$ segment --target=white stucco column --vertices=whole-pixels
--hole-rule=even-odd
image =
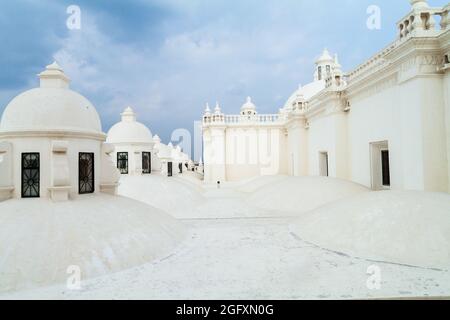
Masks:
[[[13,181],[13,177],[12,148],[12,144],[8,142],[4,141],[0,141],[0,201],[6,200],[12,198],[12,191],[14,190]]]
[[[450,68],[448,68],[445,75],[444,80],[444,102],[446,126],[446,136],[447,152],[447,156],[448,178],[448,192],[450,192]]]
[[[226,168],[225,135],[225,126],[215,126],[211,128],[211,148],[209,169],[210,170],[210,182],[222,181],[226,181]]]
[[[302,176],[307,175],[308,171],[308,150],[307,139],[306,120],[304,116],[297,115],[293,117],[290,121],[287,126],[288,134],[288,162],[289,166],[288,171],[290,175],[297,176]]]

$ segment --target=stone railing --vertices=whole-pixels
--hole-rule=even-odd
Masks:
[[[425,7],[413,10],[401,20],[397,25],[399,34],[397,39],[382,50],[352,71],[346,74],[346,81],[350,84],[367,75],[369,72],[372,73],[382,69],[389,63],[385,58],[386,55],[391,52],[406,40],[412,37],[425,37],[437,35],[441,32],[445,32],[449,28],[450,22],[448,13],[450,8],[450,5],[443,8],[437,8]],[[438,19],[440,19],[440,24],[436,23]]]
[[[413,36],[427,36],[447,30],[450,23],[448,15],[448,7],[442,8],[423,7],[412,11],[397,24],[398,32],[398,39],[403,40]],[[441,22],[438,24],[438,19]]]
[[[282,117],[277,114],[259,114],[255,115],[203,115],[203,124],[225,124],[230,125],[237,124],[235,125],[242,124],[252,123],[259,124],[274,124],[283,121]]]

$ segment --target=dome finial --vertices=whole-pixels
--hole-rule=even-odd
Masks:
[[[46,69],[38,75],[40,79],[40,88],[68,88],[70,80],[65,74],[61,67],[60,67],[56,61],[51,64],[46,66]]]
[[[136,120],[136,115],[132,108],[129,105],[128,108],[127,106],[122,114],[121,112],[121,117],[122,121],[127,122],[135,122]]]
[[[56,61],[53,61],[53,63],[47,66],[46,67],[47,70],[56,70],[63,71],[62,69]]]
[[[249,95],[246,100],[246,103],[243,104],[241,108],[241,113],[248,114],[249,112],[253,114],[256,114],[256,107],[254,103],[253,104],[252,99]]]

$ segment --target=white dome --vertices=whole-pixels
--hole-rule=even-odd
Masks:
[[[316,81],[308,84],[302,87],[300,85],[299,87],[290,97],[287,101],[285,105],[285,108],[291,108],[294,102],[295,102],[298,97],[302,97],[305,101],[308,101],[314,96],[324,89],[325,89],[325,81],[323,80],[319,80],[321,81]]]
[[[251,97],[247,97],[247,98],[246,102],[242,105],[241,110],[241,114],[246,114],[244,115],[251,114],[256,114],[256,106],[252,101]]]
[[[152,134],[148,127],[141,123],[136,121],[136,115],[130,107],[127,107],[123,113],[121,114],[122,118],[121,122],[118,123],[111,127],[108,133],[107,140],[108,143],[154,143]]]
[[[12,100],[5,109],[0,124],[0,131],[6,132],[29,131],[78,131],[96,133],[102,133],[100,118],[94,106],[84,97],[68,88],[69,80],[58,65],[55,63],[46,67],[46,71],[40,74],[41,83],[40,87],[25,92],[19,95]]]

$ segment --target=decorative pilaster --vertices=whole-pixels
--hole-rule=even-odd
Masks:
[[[103,143],[101,153],[101,168],[100,187],[100,191],[104,193],[115,195],[117,194],[117,189],[119,184],[120,174],[113,161],[110,154],[114,152],[114,146],[111,144]]]
[[[0,142],[0,201],[3,201],[12,198],[12,193],[14,189],[12,171],[13,173],[12,162],[12,144],[8,142]]]
[[[66,201],[69,199],[69,193],[71,188],[70,183],[70,177],[69,162],[67,153],[68,147],[68,141],[53,141],[52,144],[51,169],[51,187],[49,187],[50,194],[50,198],[55,202]]]

